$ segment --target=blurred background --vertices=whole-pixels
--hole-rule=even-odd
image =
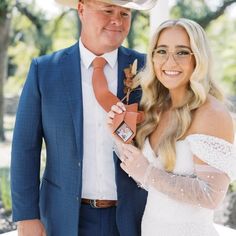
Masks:
[[[56,5],[53,0],[42,1],[38,0],[0,0],[0,234],[15,229],[15,225],[11,221],[11,206],[9,180],[9,173],[11,141],[18,101],[32,58],[66,47],[68,47],[78,40],[80,31],[80,23],[76,11]],[[214,69],[215,80],[225,92],[228,98],[232,103],[231,107],[232,115],[236,121],[235,111],[236,109],[236,0],[169,0],[164,3],[169,18],[174,18],[185,17],[196,21],[201,24],[206,31],[209,38],[215,62]],[[146,51],[151,32],[150,22],[155,20],[156,13],[154,8],[151,13],[134,11],[132,17],[132,27],[129,35],[127,39],[124,43],[125,46],[136,49],[142,52]],[[236,183],[233,183],[230,187],[226,198],[222,208],[216,211],[215,218],[216,223],[222,224],[236,229]],[[44,162],[46,157],[42,151],[42,162]],[[157,25],[162,22],[153,22]]]

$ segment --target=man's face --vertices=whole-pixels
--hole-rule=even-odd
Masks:
[[[81,39],[85,47],[97,55],[100,55],[113,50],[119,47],[128,34],[129,32],[131,20],[131,10],[129,9],[117,6],[94,0],[87,0],[83,3],[79,1],[78,8],[78,12],[82,25]]]

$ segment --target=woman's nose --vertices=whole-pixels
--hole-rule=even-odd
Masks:
[[[169,52],[167,56],[167,58],[165,62],[165,63],[176,64],[177,62],[174,56],[174,52]]]

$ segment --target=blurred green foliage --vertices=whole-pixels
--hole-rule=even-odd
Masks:
[[[35,6],[35,2],[33,0],[30,4],[24,5],[20,5],[13,10],[11,37],[8,53],[9,57],[9,64],[8,68],[9,76],[5,88],[6,94],[17,94],[24,83],[31,59],[40,55],[54,51],[71,45],[78,39],[79,25],[76,11],[72,10],[63,11],[49,19],[44,13]],[[216,78],[228,92],[232,95],[236,94],[236,43],[236,19],[229,16],[227,12],[213,20],[214,10],[216,11],[224,2],[230,2],[229,0],[221,1],[222,4],[218,6],[207,5],[205,0],[200,0],[192,1],[188,0],[176,0],[176,5],[171,9],[171,18],[186,17],[198,21],[200,24],[204,22],[204,26],[210,39],[211,44],[216,63],[215,71]],[[143,52],[146,51],[149,39],[149,16],[147,12],[133,12],[133,21],[131,30],[129,36],[125,42],[125,46],[131,47]],[[36,23],[31,19],[37,19]],[[1,0],[0,8],[3,3]]]
[[[192,1],[190,0],[176,0],[176,5],[172,8],[171,13],[172,18],[178,18],[182,17],[191,19],[199,23],[205,29],[209,39],[213,55],[214,63],[214,73],[215,79],[223,89],[227,95],[236,96],[236,45],[236,19],[235,14],[230,14],[227,8],[229,6],[233,3],[236,3],[236,0],[222,0],[218,2],[218,4],[209,3],[209,1],[201,0]],[[234,4],[233,8],[236,9]]]
[[[135,49],[141,52],[146,52],[149,40],[149,34],[150,36],[149,29],[149,23],[150,25],[149,15],[147,12],[137,11],[133,11],[132,14],[131,28],[128,36],[126,41],[126,45],[127,47]]]
[[[215,72],[216,78],[227,90],[228,94],[236,95],[236,43],[235,45],[236,39],[236,19],[229,18],[227,15],[223,15],[210,24],[207,30],[208,34],[210,38],[214,56],[215,62]]]
[[[8,66],[8,79],[5,88],[5,93],[12,95],[18,94],[24,82],[32,58],[57,50],[61,48],[69,46],[76,41],[77,33],[77,19],[75,11],[69,11],[63,12],[59,15],[57,15],[51,19],[47,19],[45,15],[39,10],[34,10],[34,6],[32,2],[30,5],[24,6],[20,5],[21,11],[15,9],[12,20],[11,35],[10,44],[8,50],[9,61]],[[32,15],[30,16],[24,15],[23,13],[25,9],[27,9],[27,13]],[[33,18],[37,18],[37,22],[32,22]]]
[[[13,0],[1,0],[0,2],[0,19],[2,18],[1,16],[4,15],[9,14],[7,13],[11,12],[14,2]]]
[[[9,169],[7,168],[3,168],[5,169],[0,169],[0,199],[2,200],[3,206],[5,210],[5,212],[10,214],[11,212],[12,203],[11,205],[10,187],[9,174]]]

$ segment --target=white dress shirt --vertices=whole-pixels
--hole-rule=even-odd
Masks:
[[[81,67],[83,101],[83,127],[84,135],[83,139],[84,149],[83,163],[82,186],[82,198],[95,199],[117,200],[117,193],[115,179],[115,170],[113,158],[113,151],[112,149],[113,143],[110,132],[108,131],[107,124],[107,114],[99,104],[96,99],[93,91],[92,82],[92,75],[93,71],[92,62],[96,56],[91,52],[85,48],[80,39],[79,43],[81,59],[80,63]],[[109,90],[115,95],[117,91],[118,64],[117,61],[118,50],[113,51],[102,55],[108,63],[105,65],[104,72],[107,79]]]

